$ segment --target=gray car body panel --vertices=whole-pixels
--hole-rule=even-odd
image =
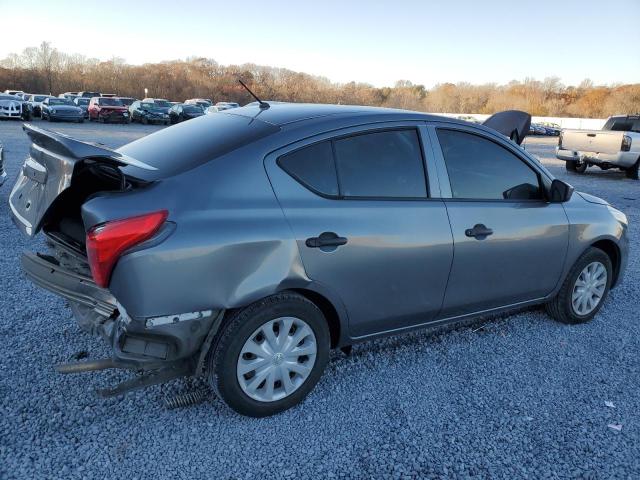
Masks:
[[[168,225],[150,240],[123,254],[114,268],[109,289],[130,317],[139,319],[190,312],[238,308],[278,291],[293,289],[313,291],[325,297],[336,310],[341,327],[338,345],[437,323],[544,301],[555,294],[574,261],[593,243],[604,239],[615,243],[625,259],[627,251],[624,225],[614,219],[605,206],[593,204],[576,195],[563,205],[541,202],[464,202],[453,200],[435,129],[442,126],[472,130],[508,148],[538,171],[546,187],[554,179],[539,162],[500,134],[480,125],[412,112],[348,106],[274,105],[266,111],[253,106],[229,110],[216,115],[237,115],[277,126],[273,133],[211,159],[194,168],[131,191],[97,193],[82,205],[82,218],[86,229],[104,222],[163,209],[169,211]],[[319,140],[348,133],[392,127],[417,128],[423,145],[430,197],[416,200],[327,200],[304,188],[275,164],[282,153]],[[303,240],[329,230],[348,237],[349,243],[331,252],[309,251]],[[499,231],[487,241],[461,239],[459,231],[484,221]],[[202,128],[211,116],[204,116],[153,135],[170,135],[174,128]],[[467,276],[467,269],[480,269],[489,273],[488,280],[479,272]],[[525,274],[518,271],[518,261],[526,264]],[[472,291],[478,281],[483,288]],[[141,170],[128,165],[124,170]]]

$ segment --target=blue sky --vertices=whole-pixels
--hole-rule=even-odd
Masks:
[[[325,76],[336,82],[360,81],[379,86],[393,85],[397,79],[405,79],[431,87],[440,82],[505,83],[513,79],[560,77],[563,83],[574,85],[588,77],[597,84],[640,83],[640,0],[578,1],[529,0],[525,2],[453,0],[445,1],[272,1],[137,1],[133,0],[65,1],[0,0],[0,21],[4,26],[0,41],[0,58],[46,40],[62,51],[106,59],[116,56],[135,64],[198,56],[210,57],[225,65],[252,62]],[[3,22],[2,18],[21,18],[16,22]]]

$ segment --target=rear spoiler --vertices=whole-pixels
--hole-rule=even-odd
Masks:
[[[113,164],[120,166],[133,166],[147,170],[157,170],[157,168],[118,152],[105,146],[94,143],[84,142],[73,138],[64,134],[43,129],[30,124],[25,123],[22,128],[30,138],[32,142],[47,151],[76,160],[91,159],[99,160],[100,159],[108,160]]]
[[[524,111],[512,110],[509,110],[496,113],[483,122],[483,125],[493,129],[508,137],[517,144],[520,145],[529,131],[531,123],[531,115]]]

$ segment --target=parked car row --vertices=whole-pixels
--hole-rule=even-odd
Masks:
[[[93,91],[65,92],[56,96],[45,94],[31,94],[18,90],[6,90],[4,95],[0,94],[0,118],[15,118],[26,120],[36,117],[51,121],[72,121],[80,123],[86,120],[101,122],[111,122],[126,123],[137,122],[145,124],[174,124],[200,116],[239,107],[237,102],[219,102],[215,104],[211,99],[201,98],[188,99],[181,103],[159,98],[145,98],[141,100]]]
[[[531,123],[528,135],[556,136],[560,136],[561,128],[558,124],[546,123]]]

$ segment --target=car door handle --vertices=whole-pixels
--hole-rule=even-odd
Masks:
[[[482,239],[488,236],[493,234],[493,230],[487,227],[483,224],[476,224],[473,228],[465,230],[465,235],[468,237],[474,237],[478,239]]]
[[[311,248],[332,247],[336,247],[347,244],[347,238],[338,236],[338,235],[332,232],[324,232],[317,237],[313,237],[306,239],[305,243],[307,247]]]

